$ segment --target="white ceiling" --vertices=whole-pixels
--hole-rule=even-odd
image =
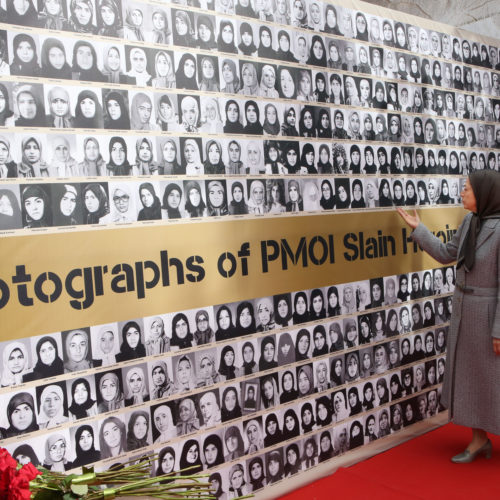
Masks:
[[[495,38],[500,39],[500,0],[364,0],[370,3],[429,19],[441,22],[458,27],[469,30],[473,32]]]

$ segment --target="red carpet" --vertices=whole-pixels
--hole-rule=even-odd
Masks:
[[[500,499],[500,436],[492,436],[493,454],[490,460],[480,457],[470,464],[454,464],[449,461],[450,457],[462,451],[467,446],[470,436],[470,430],[449,424],[348,468],[340,469],[334,474],[280,498],[280,500],[319,500],[337,498],[347,498],[351,500],[399,500],[403,499],[416,500],[469,500]]]

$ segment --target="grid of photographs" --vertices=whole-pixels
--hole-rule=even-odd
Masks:
[[[477,169],[500,169],[500,49],[495,46],[325,2],[298,0],[195,0],[166,3],[112,0],[7,0],[0,5],[0,230],[4,237],[39,228],[197,219],[223,216],[286,215],[344,210],[381,210],[396,206],[440,207],[458,205],[464,176]],[[19,463],[34,462],[60,472],[95,463],[102,470],[152,451],[159,452],[152,476],[192,466],[209,472],[217,498],[238,498],[441,412],[440,396],[455,275],[451,266],[229,303],[87,326],[60,332],[35,332],[28,338],[1,343],[0,437]]]
[[[439,406],[440,386],[443,380],[448,329],[455,278],[453,266],[416,273],[397,275],[198,309],[81,328],[0,344],[0,350],[4,365],[2,380],[0,431],[7,447],[18,458],[67,470],[97,462],[103,470],[129,457],[159,451],[158,463],[152,464],[152,474],[181,469],[189,464],[199,465],[205,471],[256,453],[288,442],[287,454],[276,477],[267,469],[268,484],[435,415],[444,408]],[[316,450],[309,458],[305,449],[288,458],[288,449],[305,446],[305,440],[289,442],[315,430]],[[248,478],[253,478],[249,462],[259,457],[247,457]],[[194,463],[189,449],[195,445],[198,456]],[[267,483],[252,486],[254,492]],[[19,448],[18,436],[26,440]],[[45,449],[45,456],[35,451]]]

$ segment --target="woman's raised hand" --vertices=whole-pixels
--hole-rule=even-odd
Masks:
[[[397,211],[398,213],[401,217],[408,225],[414,229],[417,227],[420,222],[420,219],[416,210],[413,211],[413,215],[411,215],[403,209],[401,207],[397,207]]]

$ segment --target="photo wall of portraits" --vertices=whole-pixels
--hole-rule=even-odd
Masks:
[[[298,0],[192,0],[185,2],[98,0],[5,0],[0,5],[0,238],[27,235],[32,244],[41,234],[91,229],[125,231],[132,225],[202,222],[238,219],[243,231],[246,219],[352,212],[353,227],[361,214],[400,206],[432,209],[458,205],[465,176],[476,169],[500,169],[500,49],[490,42],[442,25],[441,31],[399,21],[395,12],[383,17],[327,2]],[[54,332],[34,331],[24,339],[1,342],[0,439],[21,464],[30,461],[61,472],[96,463],[100,470],[158,451],[152,476],[191,467],[208,471],[217,497],[238,498],[443,412],[440,397],[455,278],[453,265],[350,283],[347,276],[332,277],[330,286],[305,290],[299,284],[285,294],[175,311],[165,308],[153,316],[129,318],[117,302],[116,321],[105,325],[92,324]]]

